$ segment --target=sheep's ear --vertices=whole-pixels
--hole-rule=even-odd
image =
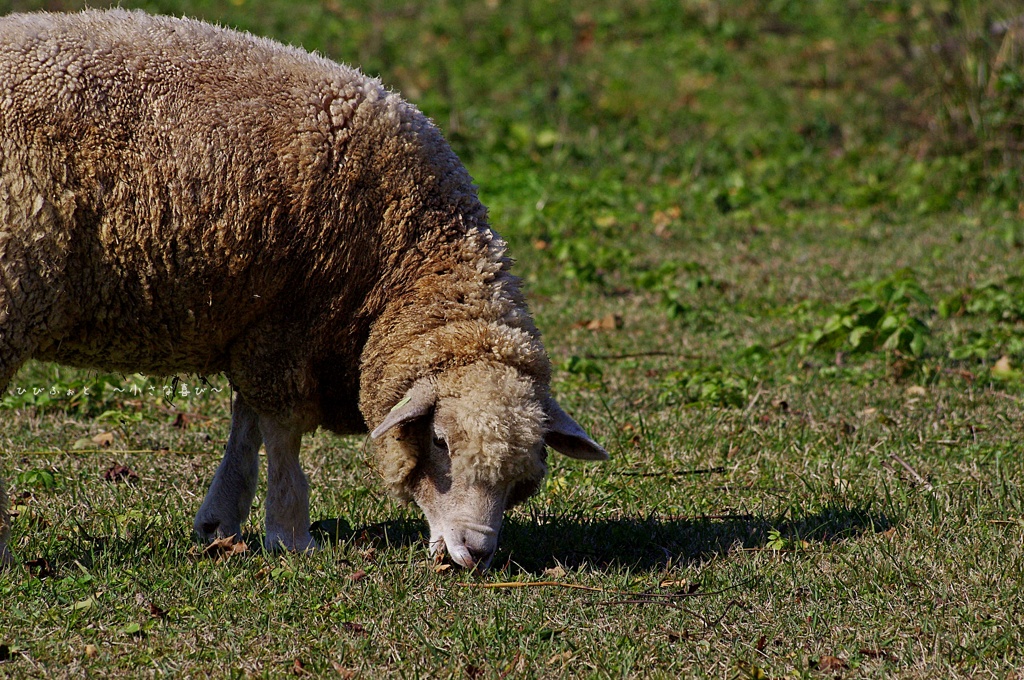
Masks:
[[[436,394],[433,385],[425,380],[416,383],[409,389],[404,397],[393,406],[388,414],[384,419],[371,433],[371,438],[375,440],[396,426],[426,415],[435,404]]]
[[[605,449],[590,438],[587,434],[558,404],[554,399],[549,399],[546,403],[546,410],[548,418],[548,430],[544,438],[546,445],[569,457],[584,460],[607,460],[609,456]]]

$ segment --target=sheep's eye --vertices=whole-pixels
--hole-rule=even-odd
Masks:
[[[434,435],[432,439],[433,445],[437,448],[441,450],[447,450],[447,444],[444,438]]]

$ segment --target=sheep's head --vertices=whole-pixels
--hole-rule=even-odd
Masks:
[[[383,457],[392,459],[384,478],[398,495],[414,500],[428,519],[432,552],[444,546],[453,560],[463,567],[486,569],[495,552],[504,512],[536,492],[546,472],[545,444],[575,459],[606,460],[608,455],[547,394],[547,389],[510,367],[480,362],[417,381],[370,435],[382,449]]]

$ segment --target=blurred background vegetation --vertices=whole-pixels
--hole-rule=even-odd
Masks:
[[[343,1],[157,0],[119,3],[155,12],[192,15],[295,43],[358,66],[404,94],[438,122],[488,194],[506,196],[506,181],[524,185],[509,198],[539,192],[551,180],[599,187],[608,194],[650,192],[654,202],[679,203],[689,219],[707,210],[773,210],[831,204],[939,211],[979,197],[1015,210],[1020,190],[1021,147],[1024,130],[1024,8],[1009,0],[796,1],[792,0],[602,0],[555,2],[544,0]],[[497,210],[505,223],[543,233],[545,220],[514,199]],[[0,11],[78,9],[83,2],[1,0]]]
[[[1012,0],[872,0],[801,2],[793,0],[476,0],[411,1],[153,0],[120,3],[154,12],[195,16],[302,46],[359,67],[409,98],[438,123],[476,180],[497,229],[509,240],[543,326],[558,335],[609,312],[605,325],[616,330],[614,297],[637,295],[660,310],[658,322],[641,321],[619,337],[634,347],[650,344],[647,334],[687,330],[680,343],[706,333],[714,346],[723,341],[756,365],[785,343],[800,350],[790,364],[814,349],[851,354],[887,351],[885,364],[938,356],[932,377],[954,364],[976,371],[1003,357],[1024,364],[1024,346],[1016,313],[989,313],[980,331],[964,321],[983,300],[1005,299],[998,310],[1017,309],[1014,259],[1024,244],[1022,185],[1024,130],[1024,9]],[[0,0],[0,12],[80,9],[84,2]],[[601,369],[575,345],[561,367],[593,380]],[[48,396],[7,395],[7,406],[40,405]],[[841,304],[849,282],[857,281],[866,294]],[[57,383],[52,366],[32,382]],[[101,398],[85,410],[102,413],[109,405]],[[752,317],[775,320],[754,329]]]

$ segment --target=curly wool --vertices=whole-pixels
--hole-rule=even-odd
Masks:
[[[468,175],[435,126],[414,107],[359,71],[272,41],[194,21],[114,10],[77,13],[13,15],[0,18],[0,261],[0,389],[28,357],[152,375],[223,373],[258,412],[299,418],[309,430],[318,424],[342,434],[367,431],[358,403],[360,356],[372,328],[387,308],[417,303],[403,298],[427,266],[463,271],[458,263],[444,263],[453,242],[466,242],[470,229],[486,230],[486,215]]]
[[[525,443],[541,441],[546,417],[541,406],[548,397],[551,368],[539,334],[528,313],[518,279],[507,271],[512,262],[505,256],[505,243],[488,229],[470,229],[463,238],[438,249],[424,264],[425,271],[403,298],[403,304],[385,311],[367,342],[362,361],[361,408],[371,426],[379,422],[419,379],[434,380],[438,398],[459,398],[464,405],[461,423],[470,446],[452,446],[452,450],[480,452],[473,457],[455,457],[452,472],[464,467],[482,481],[541,479],[545,471]],[[375,464],[389,490],[399,498],[411,498],[410,475],[416,465],[419,445],[406,431],[390,433],[376,444]],[[458,395],[444,392],[448,382],[460,386]]]
[[[455,399],[460,406],[456,410],[458,416],[440,424],[452,439],[452,476],[492,486],[502,483],[514,485],[525,482],[539,483],[547,471],[542,456],[534,449],[542,439],[545,431],[546,417],[543,406],[546,395],[540,395],[537,381],[506,364],[483,361],[462,368],[450,369],[458,390],[445,391],[445,381],[439,381],[438,399]]]
[[[342,433],[359,433],[377,424],[417,379],[444,381],[468,374],[466,401],[468,438],[503,432],[510,438],[483,448],[488,459],[452,461],[479,470],[480,478],[540,479],[542,464],[530,460],[521,442],[539,440],[551,369],[499,236],[492,232],[469,176],[433,124],[414,107],[355,69],[261,38],[193,21],[111,9],[70,14],[11,15],[0,19],[0,360],[0,390],[27,358],[156,375],[223,372],[255,411]],[[377,464],[391,490],[405,498],[416,451],[395,432],[378,443]],[[501,428],[487,403],[521,398]]]

